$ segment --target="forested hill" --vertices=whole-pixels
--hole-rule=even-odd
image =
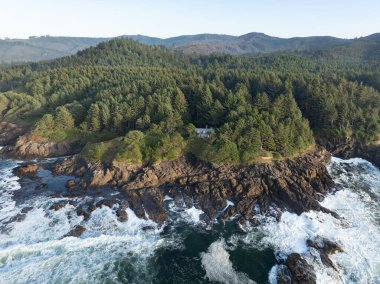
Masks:
[[[31,37],[28,39],[8,39],[0,40],[0,63],[25,62],[48,60],[74,54],[81,50],[94,46],[103,41],[108,40],[104,38],[69,37],[58,37],[44,36],[42,37]]]
[[[365,143],[377,139],[380,132],[380,70],[378,61],[360,56],[353,60],[346,56],[330,56],[339,54],[334,49],[319,52],[314,56],[309,53],[280,53],[251,57],[226,55],[190,56],[171,51],[163,47],[146,46],[127,39],[116,39],[85,50],[75,55],[47,62],[18,65],[3,69],[0,73],[0,111],[3,119],[34,126],[33,132],[39,141],[80,141],[86,145],[81,153],[94,160],[142,163],[175,158],[189,152],[201,159],[217,163],[249,164],[264,159],[277,159],[294,156],[305,151],[314,144],[314,138],[328,140],[335,144],[350,141]],[[215,129],[207,139],[197,137],[194,127],[211,127]],[[377,46],[372,45],[375,54]]]
[[[144,44],[165,46],[169,49],[182,53],[189,54],[203,54],[220,53],[236,55],[253,55],[261,53],[268,53],[284,51],[296,51],[329,50],[335,47],[338,53],[354,54],[356,57],[359,53],[364,57],[373,52],[372,47],[378,45],[380,34],[374,34],[369,36],[356,39],[343,39],[325,36],[300,37],[288,38],[281,38],[269,36],[261,33],[250,33],[242,36],[237,36],[210,34],[205,34],[181,36],[164,39],[138,35],[122,36],[119,38],[130,38]],[[46,36],[44,37],[32,37],[28,39],[0,40],[0,63],[39,61],[53,59],[74,54],[79,51],[111,39],[101,38],[50,37]],[[377,52],[376,58],[379,58],[379,50]]]

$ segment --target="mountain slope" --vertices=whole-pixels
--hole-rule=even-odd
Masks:
[[[236,55],[253,55],[261,53],[267,53],[287,51],[304,51],[334,49],[334,53],[338,54],[343,53],[349,56],[357,56],[359,52],[361,57],[367,57],[366,53],[375,54],[375,58],[379,58],[380,53],[377,48],[379,40],[379,34],[374,34],[366,37],[355,39],[343,39],[326,36],[296,37],[292,38],[282,38],[274,37],[261,33],[251,33],[240,36],[209,34],[186,35],[164,39],[140,35],[124,35],[117,38],[129,38],[146,45],[160,45],[181,53],[190,54],[198,54],[207,55],[213,53],[220,53]],[[109,40],[109,38],[86,38],[64,37],[38,37],[20,40],[0,40],[0,63],[39,61],[53,59],[74,54],[89,47],[95,46],[101,42]],[[374,58],[373,56],[368,59]]]

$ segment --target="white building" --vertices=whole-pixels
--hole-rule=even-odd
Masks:
[[[203,138],[208,138],[210,137],[210,133],[215,130],[213,129],[215,128],[197,128],[195,129],[198,136],[198,137]]]

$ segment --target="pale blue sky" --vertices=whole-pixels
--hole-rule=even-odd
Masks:
[[[126,34],[141,34],[160,37],[168,37],[185,34],[212,33],[239,35],[251,32],[262,32],[274,36],[284,37],[318,35],[329,35],[347,38],[363,36],[380,31],[380,0],[228,0],[138,0],[134,1],[124,0],[0,0],[0,37],[25,38],[31,35],[42,35],[91,36],[108,37]]]

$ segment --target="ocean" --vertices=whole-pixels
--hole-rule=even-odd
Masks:
[[[168,196],[164,199],[170,217],[164,226],[159,226],[151,220],[140,219],[128,208],[128,222],[119,222],[115,210],[105,206],[95,209],[88,220],[77,214],[76,207],[70,203],[58,210],[50,208],[55,202],[71,199],[58,195],[68,177],[55,177],[43,170],[39,172],[40,180],[48,185],[45,189],[23,188],[12,171],[20,162],[9,160],[0,160],[0,283],[205,283],[276,283],[277,266],[292,252],[300,253],[315,268],[318,283],[380,283],[380,171],[370,163],[362,159],[343,160],[334,157],[328,167],[336,183],[336,189],[325,197],[321,204],[339,214],[343,219],[337,220],[329,214],[311,211],[300,215],[284,212],[279,223],[271,216],[257,216],[258,226],[238,225],[233,221],[216,220],[212,226],[206,224],[201,220],[202,211],[194,207],[190,209],[176,205]],[[327,238],[339,244],[344,251],[331,256],[338,269],[324,267],[317,251],[306,246],[306,240],[318,236]],[[79,238],[65,236],[79,224],[87,230]],[[86,203],[90,197],[100,199],[102,195],[71,198],[77,203]],[[232,202],[226,201],[226,206],[233,206]]]

